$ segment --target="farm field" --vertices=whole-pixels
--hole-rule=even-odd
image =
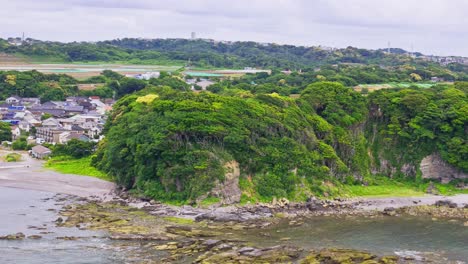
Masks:
[[[393,83],[373,84],[361,84],[354,87],[354,90],[361,92],[363,88],[366,88],[370,92],[382,89],[404,88],[408,88],[412,86],[425,89],[430,88],[438,84],[453,84],[449,82],[429,82],[423,83],[391,82]]]
[[[20,63],[11,63],[7,61],[0,61],[0,71],[14,70],[21,71],[37,70],[38,72],[48,73],[67,74],[78,79],[85,79],[90,77],[99,75],[104,70],[110,70],[115,71],[121,74],[136,74],[157,71],[176,71],[181,67],[179,66],[144,65],[134,65],[112,64],[62,64],[42,64]]]
[[[128,64],[124,62],[112,63],[99,62],[85,63],[68,63],[58,62],[60,63],[42,61],[40,62],[36,62],[17,56],[0,53],[0,71],[5,71],[12,70],[23,71],[36,70],[43,73],[49,73],[66,74],[71,76],[80,80],[99,75],[104,70],[111,70],[123,74],[138,74],[156,71],[164,71],[171,72],[179,70],[184,66],[180,65],[162,65],[132,64]],[[195,77],[240,77],[245,74],[249,73],[264,72],[270,72],[269,70],[253,69],[244,70],[228,69],[213,69],[191,68],[186,70],[185,74]]]

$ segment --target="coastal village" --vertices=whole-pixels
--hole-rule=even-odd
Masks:
[[[11,146],[14,141],[26,138],[27,145],[35,145],[30,152],[32,156],[39,158],[45,158],[51,154],[51,150],[41,145],[46,144],[65,144],[73,139],[87,142],[92,141],[97,142],[103,138],[101,134],[106,119],[106,115],[111,109],[115,101],[112,99],[102,99],[96,96],[86,97],[67,97],[65,101],[53,101],[43,102],[38,98],[22,98],[18,96],[9,96],[4,103],[0,104],[0,120],[10,124],[12,135],[11,141],[6,141],[2,142],[2,146]]]

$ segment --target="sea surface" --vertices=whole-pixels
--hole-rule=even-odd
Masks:
[[[43,239],[0,240],[0,263],[4,264],[15,263],[51,263],[124,263],[124,257],[110,246],[112,241],[106,239],[104,233],[87,231],[76,228],[57,228],[54,221],[58,218],[57,212],[65,203],[66,196],[57,196],[51,193],[20,189],[0,187],[0,236],[22,232],[27,236],[32,235],[40,235]],[[86,238],[73,241],[56,238],[66,236],[77,236]]]
[[[468,263],[468,227],[463,226],[463,221],[451,221],[420,217],[384,217],[373,218],[353,217],[315,217],[306,221],[300,226],[292,227],[287,223],[257,232],[245,232],[245,239],[266,246],[272,246],[286,240],[288,244],[295,245],[307,249],[334,248],[344,248],[364,250],[380,255],[390,255],[411,256],[417,260],[434,258],[439,260],[446,259],[454,263]],[[435,263],[445,263],[443,262],[431,262]]]

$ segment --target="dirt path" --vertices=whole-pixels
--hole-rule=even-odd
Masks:
[[[0,162],[0,186],[5,187],[19,188],[74,195],[81,197],[95,197],[103,199],[110,199],[115,186],[113,183],[91,177],[68,174],[63,174],[43,168],[43,162],[30,158],[27,154],[23,153],[23,161],[10,163]],[[4,150],[1,154],[6,154]]]
[[[398,208],[402,207],[420,205],[433,205],[436,201],[443,200],[449,200],[455,203],[460,207],[468,204],[468,194],[460,194],[452,196],[429,195],[418,197],[397,197],[375,198],[359,198],[358,200],[363,201],[358,207],[359,209],[368,210],[382,210],[388,207]]]

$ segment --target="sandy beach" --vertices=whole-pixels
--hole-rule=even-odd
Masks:
[[[86,198],[93,197],[104,199],[111,198],[116,184],[91,177],[69,174],[63,174],[43,168],[43,161],[30,158],[26,153],[22,153],[23,161],[19,162],[0,162],[0,187],[6,187],[26,189],[42,191],[56,193],[73,195]],[[8,153],[4,151],[0,154]]]

